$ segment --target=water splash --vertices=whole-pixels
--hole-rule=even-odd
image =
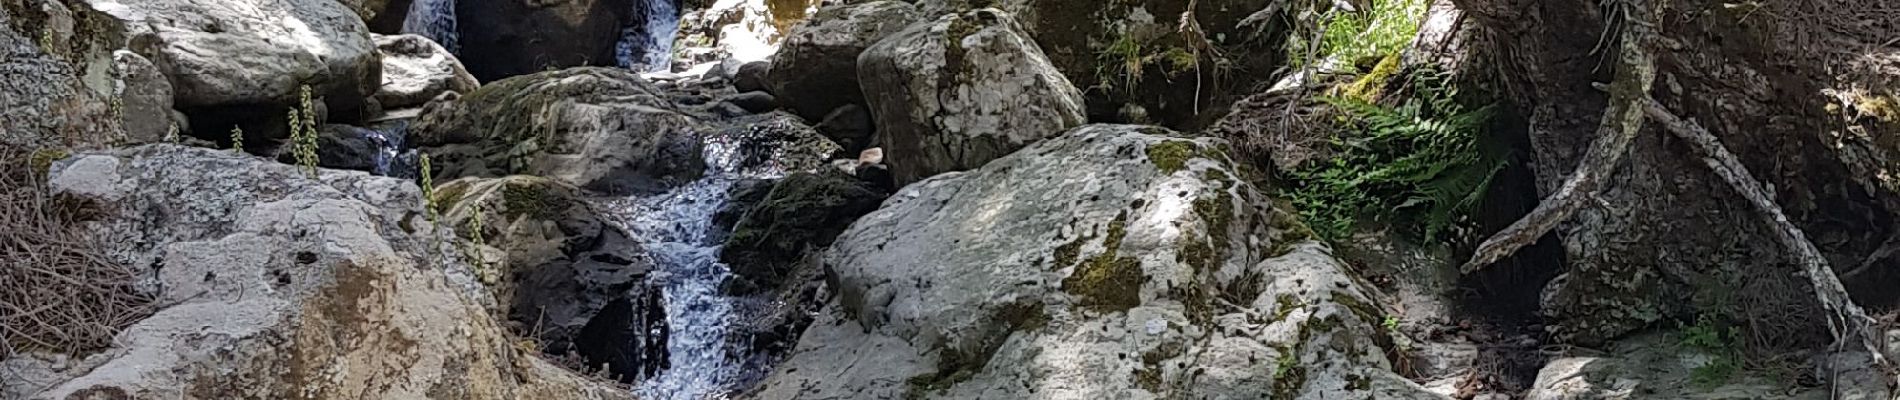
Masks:
[[[459,37],[455,9],[457,0],[414,0],[405,16],[401,30],[402,33],[421,35],[437,42],[451,54],[459,54]]]
[[[623,28],[621,41],[616,45],[618,66],[642,72],[656,72],[667,71],[671,69],[673,40],[678,30],[679,15],[675,0],[636,0],[632,19],[641,23]]]
[[[372,156],[373,164],[372,173],[376,175],[403,178],[413,178],[417,176],[417,152],[413,149],[404,149],[407,136],[408,120],[393,120],[376,124],[363,130],[363,134],[375,145],[376,151]]]
[[[712,216],[727,205],[733,184],[742,179],[783,177],[784,171],[769,160],[780,151],[756,146],[743,136],[719,135],[709,139],[703,152],[708,168],[704,178],[658,196],[612,199],[603,206],[614,222],[641,242],[657,264],[647,284],[661,289],[666,321],[667,368],[656,376],[648,377],[634,389],[639,398],[678,400],[716,398],[746,380],[745,357],[731,339],[743,301],[724,295],[721,286],[732,276],[727,266],[717,260],[722,243]]]

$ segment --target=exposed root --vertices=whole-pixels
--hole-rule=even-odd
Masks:
[[[1762,184],[1752,176],[1738,158],[1726,149],[1715,136],[1693,122],[1683,120],[1671,113],[1655,100],[1645,97],[1643,108],[1647,116],[1696,149],[1706,165],[1760,211],[1759,215],[1770,225],[1777,241],[1792,252],[1801,268],[1800,274],[1807,278],[1819,304],[1829,311],[1827,325],[1834,338],[1834,350],[1839,351],[1855,340],[1880,364],[1885,365],[1873,328],[1877,323],[1854,303],[1824,256],[1799,228],[1793,224],[1763,188]]]
[[[1474,253],[1473,259],[1463,265],[1460,271],[1469,274],[1509,256],[1518,250],[1535,242],[1579,209],[1599,188],[1603,179],[1611,174],[1624,157],[1643,124],[1642,104],[1655,77],[1654,58],[1648,48],[1652,37],[1650,12],[1642,0],[1623,0],[1615,4],[1624,20],[1617,59],[1617,76],[1610,86],[1610,99],[1593,141],[1576,170],[1556,192],[1547,197],[1529,214],[1483,242]]]

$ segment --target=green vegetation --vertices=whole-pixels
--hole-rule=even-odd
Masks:
[[[243,139],[244,133],[241,127],[234,126],[231,133],[231,148],[234,153],[242,154],[244,151]]]
[[[288,125],[295,157],[299,164],[305,168],[311,178],[318,178],[317,164],[318,160],[317,152],[318,118],[311,99],[311,91],[308,85],[301,87],[299,102],[299,107],[294,107],[288,111]]]
[[[1425,14],[1428,2],[1424,0],[1371,0],[1369,9],[1357,11],[1333,9],[1317,15],[1317,19],[1299,24],[1303,27],[1289,37],[1287,46],[1289,65],[1304,66],[1329,57],[1336,57],[1342,61],[1356,64],[1365,59],[1378,59],[1398,53],[1416,34]]]
[[[1410,74],[1413,92],[1409,100],[1395,106],[1385,106],[1347,97],[1329,97],[1323,99],[1341,110],[1340,131],[1331,144],[1336,153],[1329,161],[1311,163],[1287,172],[1293,184],[1289,196],[1306,221],[1322,237],[1335,240],[1346,236],[1361,218],[1368,217],[1418,227],[1415,232],[1429,241],[1455,228],[1469,226],[1469,216],[1508,157],[1507,151],[1483,146],[1480,139],[1493,110],[1491,106],[1469,108],[1459,103],[1457,90],[1443,74],[1424,69]]]
[[[441,208],[436,197],[432,177],[432,171],[430,157],[425,152],[419,155],[419,163],[420,181],[422,196],[425,202],[425,210],[431,223],[435,223],[438,219],[439,209]]]
[[[1694,368],[1691,372],[1691,379],[1696,385],[1711,386],[1718,386],[1725,383],[1741,370],[1741,355],[1738,345],[1742,339],[1740,329],[1732,325],[1725,328],[1710,314],[1704,314],[1698,317],[1695,324],[1682,327],[1681,331],[1680,344],[1685,347],[1700,350],[1710,354],[1713,358],[1703,365]]]

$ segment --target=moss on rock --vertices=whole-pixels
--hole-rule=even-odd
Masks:
[[[1124,311],[1140,305],[1140,288],[1148,279],[1142,269],[1139,261],[1132,257],[1118,255],[1120,245],[1126,234],[1127,215],[1125,211],[1108,224],[1106,235],[1103,242],[1104,251],[1100,254],[1081,261],[1071,275],[1062,281],[1062,288],[1065,292],[1078,297],[1078,304],[1084,308],[1099,312],[1109,312]]]

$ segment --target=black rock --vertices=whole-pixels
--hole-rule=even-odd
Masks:
[[[864,107],[854,104],[848,104],[832,111],[815,127],[820,133],[841,146],[847,154],[852,154],[871,147],[875,147],[875,126],[871,115]]]
[[[768,93],[760,91],[753,91],[738,94],[728,97],[723,101],[738,106],[752,113],[763,113],[771,111],[777,107],[776,97]]]
[[[738,92],[770,91],[765,78],[771,68],[771,64],[763,61],[756,61],[741,65],[733,76],[733,86]]]

